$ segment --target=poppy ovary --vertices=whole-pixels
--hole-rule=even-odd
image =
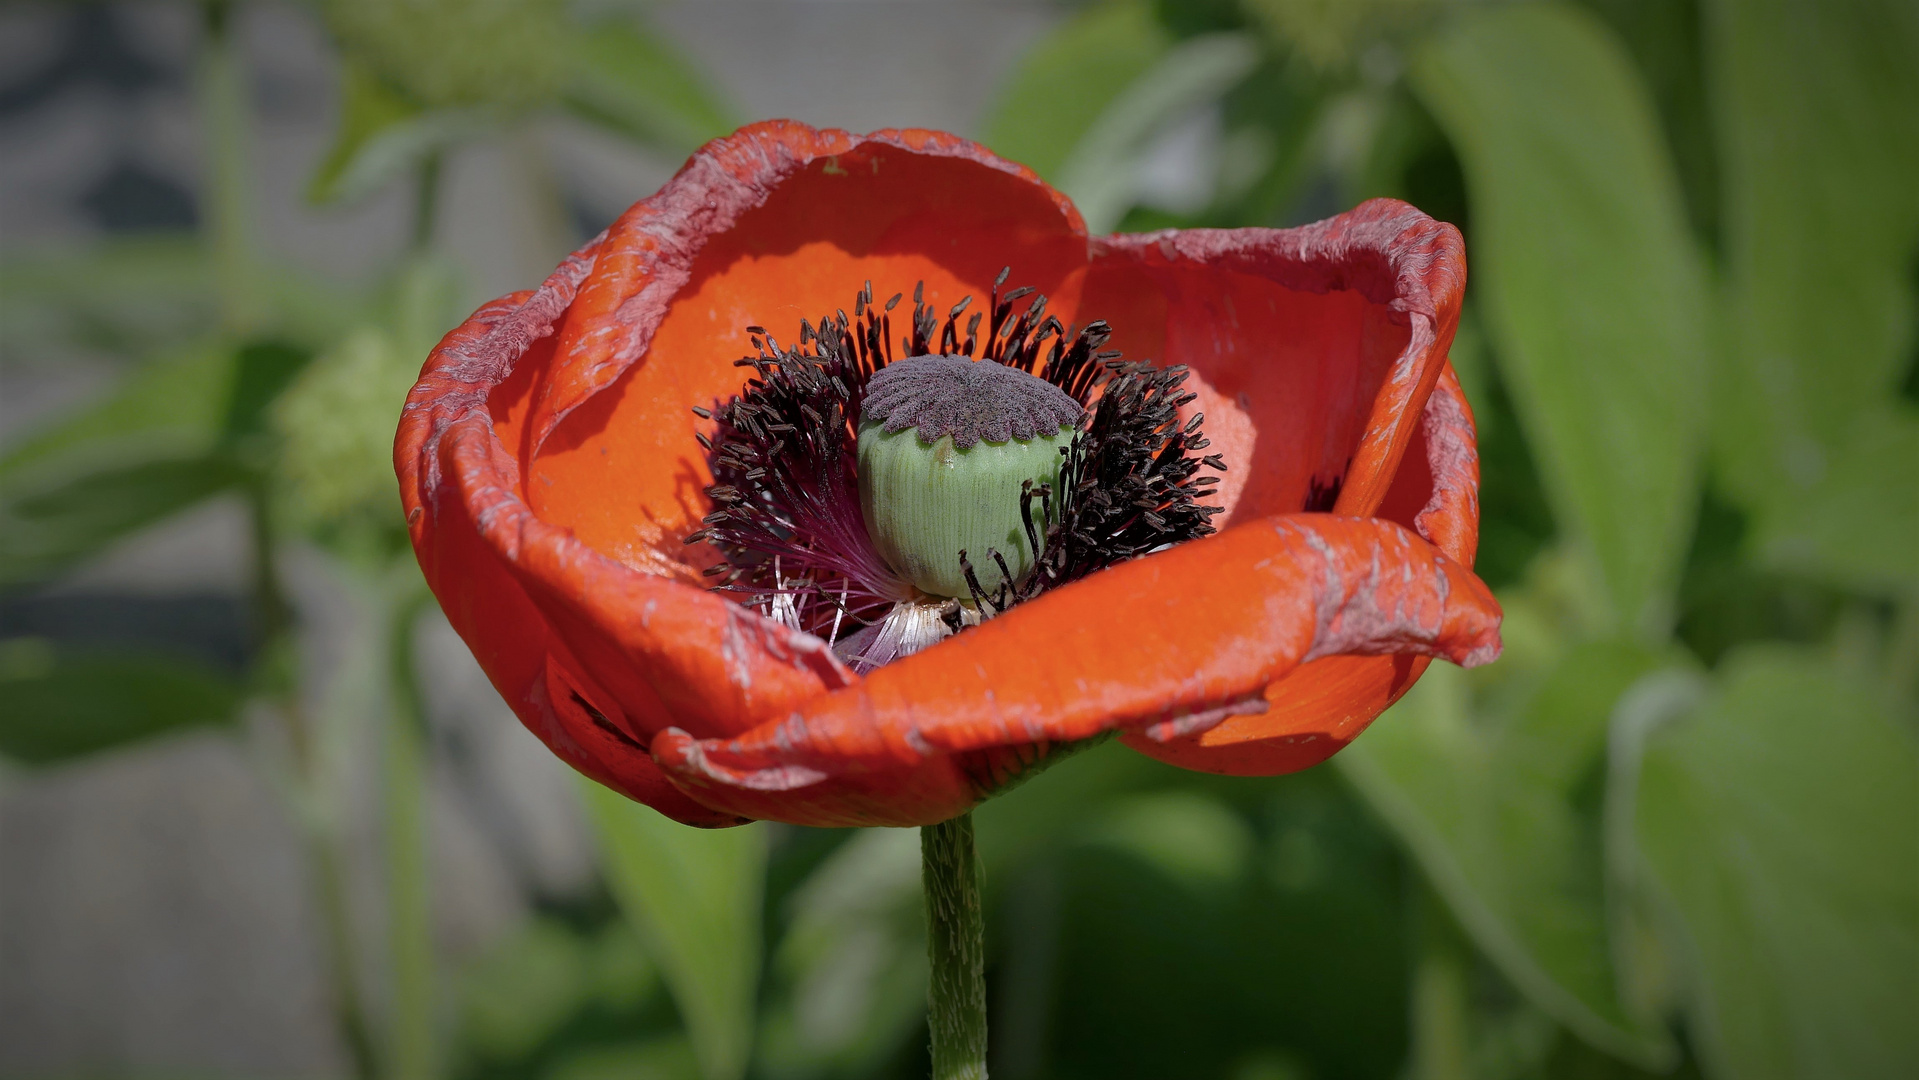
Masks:
[[[867,386],[857,440],[857,470],[861,509],[874,546],[889,565],[916,588],[936,597],[962,598],[989,594],[1026,576],[1041,550],[1064,460],[1084,411],[1078,401],[1055,385],[1018,368],[956,355],[924,355],[901,360],[876,372]],[[1036,493],[1041,501],[1038,521],[1033,512]]]

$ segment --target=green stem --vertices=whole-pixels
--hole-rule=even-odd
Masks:
[[[250,474],[245,484],[251,554],[251,604],[254,618],[253,635],[257,647],[272,666],[265,690],[271,697],[298,706],[298,698],[290,672],[291,658],[284,654],[292,648],[294,622],[292,608],[281,579],[268,477]],[[311,755],[304,724],[288,729],[297,766],[304,770]]]
[[[246,487],[253,563],[253,602],[262,663],[269,673],[264,689],[285,723],[295,782],[310,800],[318,798],[324,785],[319,757],[294,672],[297,662],[292,609],[280,575],[270,497],[264,477]],[[348,1051],[356,1080],[373,1080],[377,1072],[376,1056],[366,1012],[360,996],[354,940],[340,840],[329,816],[321,814],[319,822],[303,815],[305,845],[318,903],[332,1009],[337,1030]]]
[[[235,6],[226,0],[207,0],[202,6],[206,36],[198,87],[208,149],[208,215],[223,327],[230,334],[242,334],[258,323],[249,179],[246,152],[247,108],[242,62],[231,31]],[[294,614],[279,572],[277,540],[266,477],[257,477],[246,486],[253,563],[252,594],[258,650],[265,676],[261,689],[283,718],[295,782],[307,798],[318,798],[324,781],[312,729],[300,696]],[[318,904],[333,1016],[357,1080],[373,1080],[377,1070],[375,1050],[359,986],[342,846],[332,823],[303,815],[304,841]]]
[[[1893,628],[1886,646],[1884,663],[1886,679],[1894,694],[1900,699],[1911,700],[1919,689],[1919,591],[1913,591],[1895,602]]]
[[[308,857],[314,873],[316,892],[321,911],[329,989],[336,1029],[347,1048],[355,1080],[374,1080],[377,1074],[377,1057],[358,983],[342,853],[334,836],[310,832],[307,838]]]
[[[971,812],[942,823],[921,828],[923,879],[928,930],[929,984],[929,1023],[933,1080],[986,1080],[987,1017],[984,978],[984,929],[979,867]]]
[[[200,92],[203,122],[208,145],[208,217],[224,328],[231,333],[243,332],[258,322],[246,144],[247,112],[243,69],[231,30],[235,9],[227,0],[209,0],[202,6],[208,43],[201,62]]]
[[[391,1080],[419,1080],[432,1075],[434,1064],[432,935],[427,857],[425,796],[426,730],[424,703],[417,676],[414,630],[427,599],[425,589],[417,587],[417,574],[409,574],[415,587],[406,590],[392,607],[389,628],[389,717],[384,740],[384,824],[388,882],[389,936],[394,996],[389,1058]]]
[[[1411,1034],[1410,1059],[1404,1073],[1410,1080],[1462,1080],[1470,1075],[1470,1007],[1467,986],[1469,955],[1441,900],[1425,882],[1420,882],[1414,903],[1419,951],[1414,968],[1411,1001]]]

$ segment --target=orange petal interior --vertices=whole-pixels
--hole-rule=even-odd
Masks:
[[[1380,386],[1409,339],[1409,327],[1393,324],[1391,311],[1354,291],[1302,293],[1258,276],[1197,265],[1157,269],[1104,261],[1089,272],[1081,307],[1089,316],[1107,318],[1115,327],[1113,345],[1132,357],[1190,366],[1195,374],[1187,385],[1199,396],[1183,413],[1204,412],[1211,453],[1222,454],[1229,467],[1221,485],[1222,527],[1278,513],[1331,508]]]
[[[855,294],[870,279],[881,304],[896,291],[909,294],[891,314],[894,340],[910,332],[913,287],[924,281],[926,298],[939,312],[970,293],[979,311],[998,271],[1011,263],[1016,283],[1031,284],[1063,301],[1085,260],[1085,240],[1042,186],[971,161],[915,154],[895,146],[868,143],[807,165],[728,231],[707,241],[643,356],[613,384],[565,417],[542,447],[526,447],[527,499],[541,519],[570,528],[588,545],[637,569],[691,575],[687,561],[704,555],[680,543],[709,509],[703,490],[710,480],[690,406],[721,403],[738,391],[750,372],[733,364],[753,352],[745,326],[762,325],[784,344],[796,343],[800,321],[852,309]]]

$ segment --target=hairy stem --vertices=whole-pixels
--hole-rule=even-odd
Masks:
[[[979,869],[971,812],[942,823],[921,828],[923,879],[928,929],[929,983],[929,1022],[933,1080],[986,1080],[987,1021],[984,976],[984,928]]]

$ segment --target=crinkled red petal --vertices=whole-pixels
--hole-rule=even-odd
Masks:
[[[1116,567],[1044,595],[932,649],[876,670],[854,686],[804,702],[791,716],[730,739],[699,740],[674,729],[662,733],[652,743],[656,760],[701,801],[740,813],[822,825],[910,825],[945,820],[991,793],[951,760],[958,755],[1004,747],[1070,743],[1117,729],[1170,740],[1263,705],[1265,689],[1305,663],[1324,657],[1396,655],[1441,656],[1466,666],[1487,662],[1498,654],[1499,608],[1480,579],[1402,526],[1374,518],[1298,513],[1272,517]]]
[[[1321,762],[1348,743],[1413,684],[1430,661],[1424,656],[1404,654],[1388,656],[1330,656],[1304,665],[1265,689],[1266,711],[1233,716],[1205,732],[1161,741],[1134,734],[1123,736],[1128,747],[1183,768],[1233,775],[1275,775],[1296,771]],[[1378,517],[1410,527],[1458,564],[1471,566],[1478,539],[1478,467],[1472,415],[1455,375],[1448,368],[1434,389],[1408,450],[1378,512]]]
[[[1417,427],[1416,420],[1446,361],[1466,280],[1463,242],[1457,229],[1395,200],[1375,199],[1335,218],[1294,229],[1207,229],[1113,236],[1096,241],[1082,306],[1089,311],[1114,311],[1115,347],[1193,368],[1209,435],[1233,467],[1226,478],[1227,525],[1310,506],[1363,517],[1375,512]]]
[[[561,674],[571,664],[507,559],[476,523],[475,509],[450,475],[460,467],[450,450],[468,432],[490,442],[485,401],[516,353],[544,332],[540,327],[551,318],[551,291],[510,295],[485,307],[441,343],[409,400],[396,441],[396,460],[407,519],[422,570],[447,615],[497,689],[527,727],[565,761],[588,776],[685,823],[704,826],[737,824],[738,816],[698,803],[667,781],[648,754],[619,731],[594,721],[571,695],[556,692],[557,686],[575,681]],[[554,275],[563,282],[574,262]],[[510,460],[497,471],[511,475]]]

